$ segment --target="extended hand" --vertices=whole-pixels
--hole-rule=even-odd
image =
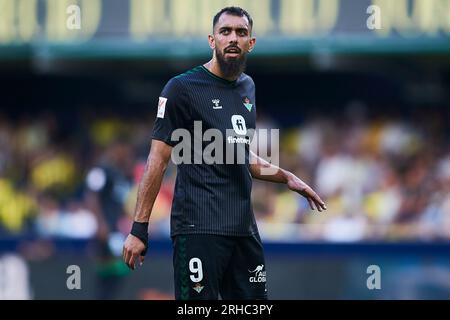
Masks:
[[[123,257],[124,261],[130,269],[134,270],[135,268],[136,259],[139,257],[140,263],[140,265],[142,265],[144,261],[145,257],[140,254],[145,250],[145,246],[142,241],[138,238],[130,234],[129,234],[124,244],[123,249]]]
[[[300,179],[293,174],[289,176],[287,184],[290,190],[294,191],[298,193],[307,199],[312,210],[314,210],[314,204],[319,212],[326,210],[326,206],[322,199],[317,195],[315,191]]]

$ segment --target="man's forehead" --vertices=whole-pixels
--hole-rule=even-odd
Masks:
[[[216,28],[221,28],[225,27],[232,28],[243,28],[248,29],[250,28],[248,19],[245,15],[241,17],[224,13],[220,17],[217,23]]]

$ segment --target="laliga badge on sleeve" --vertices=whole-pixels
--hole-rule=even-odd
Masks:
[[[157,117],[160,118],[164,118],[165,110],[167,99],[168,98],[160,97],[159,98],[158,106]]]

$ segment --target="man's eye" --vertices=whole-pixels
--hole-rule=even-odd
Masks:
[[[222,30],[222,32],[220,33],[224,34],[228,34],[229,32],[229,30]]]

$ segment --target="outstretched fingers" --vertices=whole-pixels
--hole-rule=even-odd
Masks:
[[[323,200],[318,196],[316,192],[314,192],[311,188],[307,188],[306,193],[306,197],[309,203],[312,210],[314,210],[314,206],[316,207],[319,212],[321,212],[324,210],[326,210],[326,206]]]
[[[317,208],[320,212],[324,210],[326,210],[326,206],[322,199],[314,192],[312,197],[315,204]]]

